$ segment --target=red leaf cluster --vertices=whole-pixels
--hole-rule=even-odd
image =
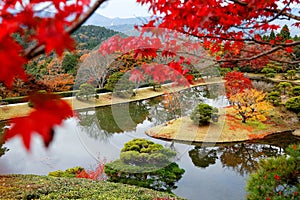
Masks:
[[[248,89],[252,88],[252,83],[250,79],[246,77],[245,77],[243,73],[234,71],[235,72],[228,72],[224,78],[226,82],[225,83],[226,95],[228,98],[233,95],[245,91],[243,90]]]
[[[57,96],[53,94],[44,94],[38,93],[29,97],[29,101],[33,104],[34,110],[27,116],[23,117],[19,117],[9,120],[9,124],[12,126],[5,132],[4,139],[6,141],[18,135],[21,136],[26,149],[29,151],[32,134],[36,133],[40,135],[42,138],[46,147],[50,144],[53,138],[54,134],[54,126],[61,124],[64,119],[74,116],[71,106],[65,101],[61,99]]]
[[[246,0],[241,1],[227,0],[213,0],[209,1],[197,0],[174,0],[170,1],[164,0],[137,0],[137,2],[143,5],[149,6],[149,9],[154,15],[151,21],[143,27],[152,27],[157,26],[160,28],[167,28],[199,38],[203,41],[205,47],[210,49],[213,54],[221,50],[225,52],[233,52],[244,47],[244,42],[253,41],[262,46],[266,44],[272,48],[272,44],[262,40],[261,36],[271,31],[280,28],[282,21],[277,19],[289,17],[295,19],[293,26],[299,28],[298,16],[292,7],[299,4],[299,0],[284,1],[274,0],[264,0],[260,1]],[[279,39],[276,43],[280,45],[285,42]],[[287,51],[291,51],[288,47]]]
[[[33,0],[27,1],[11,0],[9,1],[0,1],[0,8],[1,23],[0,30],[0,58],[1,62],[0,77],[0,82],[3,82],[6,86],[10,87],[16,77],[25,80],[26,76],[23,66],[28,60],[34,52],[44,45],[46,54],[48,54],[54,50],[58,55],[62,54],[64,49],[74,50],[74,42],[69,33],[65,32],[65,28],[78,20],[85,7],[89,5],[90,0],[76,0],[71,2],[64,0]],[[13,36],[17,33],[22,41],[17,41]],[[46,12],[46,9],[51,7],[51,12]],[[25,48],[29,43],[29,47]]]
[[[94,180],[106,180],[105,172],[104,171],[106,160],[103,160],[100,164],[99,162],[95,170],[85,170],[85,169],[81,171],[81,172],[76,175],[76,178],[82,178]]]

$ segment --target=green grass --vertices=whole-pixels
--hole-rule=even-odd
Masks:
[[[0,199],[65,199],[87,199],[120,200],[152,200],[157,198],[176,199],[182,199],[170,194],[143,188],[123,184],[100,181],[94,181],[85,179],[71,178],[60,178],[32,175],[0,175]]]
[[[257,121],[249,120],[245,123],[250,126],[256,131],[260,131],[267,130],[269,126],[268,125],[261,122],[262,121]]]

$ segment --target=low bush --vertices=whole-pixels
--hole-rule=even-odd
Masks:
[[[300,110],[300,96],[296,96],[298,97],[293,97],[288,100],[285,104],[285,106],[287,109],[296,113],[298,113],[298,117],[299,116]]]
[[[269,93],[268,93],[266,97],[267,100],[275,106],[277,106],[281,105],[282,102],[281,99],[280,93],[277,91],[273,91]]]
[[[191,120],[197,125],[208,125],[212,118],[213,120],[214,121],[218,121],[218,109],[208,105],[209,104],[199,103],[194,109],[190,116]]]
[[[108,181],[140,186],[157,190],[171,192],[171,190],[176,189],[175,183],[183,176],[184,170],[180,168],[177,164],[170,160],[177,154],[173,150],[165,148],[161,145],[145,139],[135,139],[126,143],[121,151],[120,159],[105,165],[105,172],[108,178]]]

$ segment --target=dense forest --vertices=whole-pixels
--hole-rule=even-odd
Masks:
[[[117,32],[113,30],[108,29],[104,27],[89,25],[87,26],[83,26],[78,29],[72,36],[75,40],[77,44],[77,49],[80,50],[87,50],[85,49],[91,50],[98,46],[100,43],[117,34],[118,34],[125,37],[126,35],[122,34],[124,33]]]
[[[83,57],[98,46],[104,41],[113,36],[118,34],[126,38],[125,34],[98,26],[89,25],[87,26],[82,26],[75,32],[72,35],[76,43],[76,51],[72,52],[65,52],[62,57],[58,58],[53,52],[49,57],[42,56],[38,57],[28,62],[25,66],[26,71],[29,75],[29,77],[25,83],[20,80],[16,80],[12,89],[9,90],[0,82],[0,101],[3,99],[13,97],[24,96],[28,95],[30,91],[42,90],[46,90],[54,92],[68,91],[72,89],[81,57]],[[18,34],[15,34],[14,37],[20,44],[24,45],[26,44]]]

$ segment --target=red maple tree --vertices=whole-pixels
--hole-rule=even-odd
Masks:
[[[299,4],[300,0],[263,0],[259,1],[247,0],[213,0],[209,1],[197,0],[136,0],[139,4],[148,5],[154,16],[146,26],[151,27],[167,28],[199,39],[203,47],[209,49],[213,54],[221,51],[232,52],[236,55],[241,55],[240,50],[251,41],[265,48],[257,48],[263,50],[248,58],[238,56],[234,58],[230,57],[229,60],[234,61],[253,60],[271,54],[280,50],[291,52],[293,47],[300,44],[300,41],[280,40],[265,41],[260,37],[261,33],[279,28],[280,20],[285,19],[294,19],[293,27],[300,28],[300,15],[293,9],[294,5]],[[93,2],[89,0],[76,0],[72,1],[60,0],[30,0],[26,1],[16,0],[5,0],[0,2],[0,15],[1,19],[0,34],[0,58],[1,62],[0,73],[0,79],[7,87],[11,87],[16,77],[25,80],[27,76],[23,68],[24,63],[42,53],[49,54],[54,51],[60,56],[65,49],[74,50],[74,42],[70,35],[86,21],[105,0],[97,0]],[[46,103],[37,103],[34,111],[28,117],[13,119],[14,126],[6,132],[6,139],[10,138],[17,134],[21,134],[24,140],[25,146],[29,148],[31,131],[39,131],[43,137],[46,145],[51,142],[52,126],[60,123],[66,117],[73,116],[70,106],[62,100],[46,95],[47,98],[40,98]],[[144,48],[134,48],[135,56],[156,56],[158,47],[162,44],[159,40],[149,38],[148,44],[133,38],[126,38],[127,43],[118,42],[120,44],[145,44]],[[185,57],[183,63],[181,58],[167,64],[174,70],[174,78],[177,74],[186,76],[187,80],[192,79],[182,65],[191,61]],[[186,46],[182,44],[178,45],[166,42],[166,46],[162,49],[162,55],[171,57],[177,55],[179,45],[188,48],[197,47],[197,43]],[[108,52],[116,49],[114,45],[103,46]],[[45,123],[39,123],[39,116],[45,117],[47,114],[48,118]],[[226,57],[217,56],[218,62],[227,62]],[[20,123],[30,122],[26,128],[20,128]],[[21,42],[14,39],[14,34],[18,34],[22,40]],[[171,41],[169,37],[164,37],[165,41]],[[50,9],[50,13],[44,12]],[[51,104],[52,110],[48,109]],[[157,75],[158,80],[162,78]]]
[[[245,89],[249,89],[252,88],[252,83],[250,79],[244,76],[244,73],[233,71],[234,72],[229,72],[225,75],[224,80],[225,78],[225,83],[226,95],[229,99],[231,96],[244,91]]]

